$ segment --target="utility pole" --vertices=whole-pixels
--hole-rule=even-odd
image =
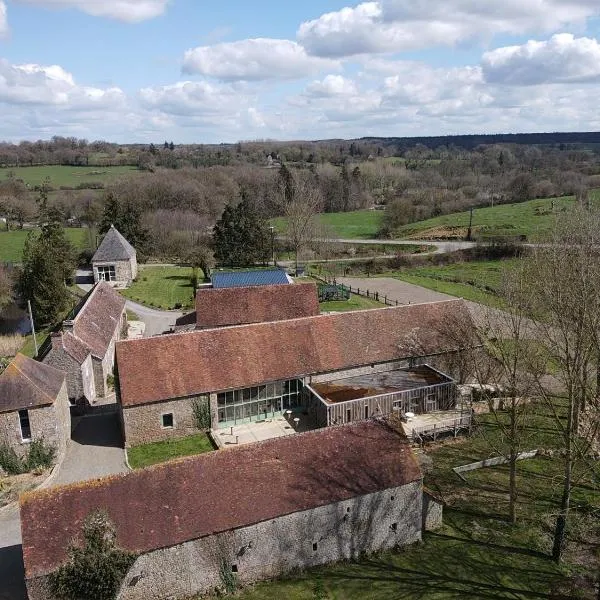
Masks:
[[[473,207],[470,207],[470,217],[468,230],[467,237],[467,241],[471,241],[472,237],[472,231],[473,211]]]
[[[275,238],[274,233],[274,226],[271,225],[269,228],[270,228],[271,236],[271,252],[272,256],[273,266],[276,266],[275,254],[274,241]]]
[[[29,314],[31,327],[34,341],[35,351],[35,357],[37,357],[38,353],[38,348],[36,335],[34,322],[32,312],[31,303],[29,299],[28,301],[27,301]]]

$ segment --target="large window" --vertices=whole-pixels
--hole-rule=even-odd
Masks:
[[[30,425],[29,414],[27,410],[19,410],[19,419],[20,423],[21,435],[23,441],[31,441],[31,429]]]
[[[113,265],[111,266],[101,266],[97,267],[98,271],[98,279],[106,281],[116,281],[116,275],[115,266]]]
[[[217,397],[219,423],[228,423],[233,424],[259,420],[269,418],[280,412],[292,409],[299,405],[299,398],[303,385],[300,380],[291,380],[287,381],[271,383],[259,386],[219,393]]]

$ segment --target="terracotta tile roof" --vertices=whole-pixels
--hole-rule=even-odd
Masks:
[[[97,262],[117,261],[128,260],[136,255],[136,251],[124,237],[112,224],[111,227],[104,237],[97,250],[92,258],[92,263]]]
[[[204,328],[283,320],[318,315],[319,309],[317,290],[314,283],[284,284],[283,285],[201,289],[196,292],[196,302],[197,326]]]
[[[79,533],[83,520],[91,511],[105,509],[117,528],[117,542],[122,548],[141,553],[172,546],[208,535],[265,521],[282,516],[421,480],[422,476],[417,462],[405,436],[383,422],[364,421],[360,423],[323,429],[214,452],[100,480],[35,492],[21,496],[21,519],[24,560],[27,578],[52,572],[64,561],[68,544]]]
[[[78,362],[82,363],[89,353],[101,359],[105,356],[116,329],[119,325],[121,316],[125,306],[125,299],[106,282],[102,281],[97,284],[83,301],[78,311],[68,327],[64,325],[61,334],[52,337],[52,344],[62,344],[63,349]]]
[[[56,400],[65,381],[64,373],[56,369],[20,354],[18,354],[0,376],[0,412],[8,412],[50,405]]]
[[[442,332],[445,320],[459,318],[471,323],[467,308],[462,299],[431,303],[317,316],[291,320],[206,330],[119,342],[117,352],[121,399],[125,407],[197,394],[256,385],[263,383],[417,356],[426,356],[458,349],[456,341],[448,339]]]

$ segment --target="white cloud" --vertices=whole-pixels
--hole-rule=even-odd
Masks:
[[[6,5],[2,0],[0,0],[0,39],[4,37],[8,32],[7,12]]]
[[[74,8],[93,16],[110,18],[132,23],[154,18],[163,14],[170,0],[15,0],[18,2],[56,9],[69,8]]]
[[[499,1],[463,0],[381,0],[368,2],[325,14],[316,19],[302,23],[297,31],[297,39],[311,55],[327,57],[339,57],[363,54],[407,51],[436,46],[451,46],[463,41],[505,33],[517,34],[532,31],[555,31],[568,24],[583,23],[587,18],[600,14],[600,3],[596,0],[507,0]]]
[[[529,41],[522,45],[499,48],[484,54],[482,60],[483,71],[487,82],[514,85],[530,85],[546,83],[574,83],[596,81],[600,81],[600,45],[597,40],[585,37],[577,38],[568,33],[554,35],[547,41]]]
[[[324,97],[347,96],[356,94],[357,90],[355,82],[340,75],[330,75],[332,74],[326,76],[323,80],[315,81],[308,85],[306,91],[307,95],[315,97]]]
[[[264,80],[301,78],[326,69],[331,69],[340,67],[336,61],[308,56],[304,48],[293,41],[263,38],[257,38],[194,48],[189,50],[184,55],[183,71],[188,74],[201,74],[227,81],[238,80]]]

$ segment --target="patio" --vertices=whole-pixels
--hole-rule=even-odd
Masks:
[[[291,435],[314,429],[314,424],[310,422],[309,416],[299,413],[293,413],[289,410],[289,413],[264,420],[255,421],[223,428],[211,430],[211,437],[219,448],[224,448],[252,443],[269,439]]]
[[[406,422],[401,423],[408,438],[414,441],[423,441],[423,437],[435,440],[439,434],[452,432],[455,437],[460,431],[471,428],[471,411],[451,410],[449,411],[441,411],[424,414],[415,415]]]

